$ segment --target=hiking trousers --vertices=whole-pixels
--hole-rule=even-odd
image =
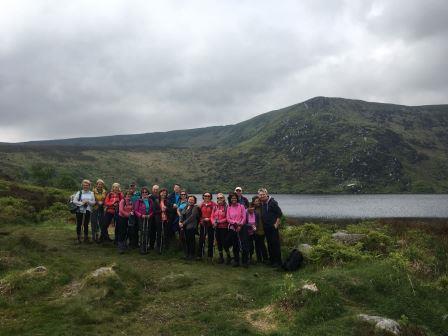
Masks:
[[[281,260],[281,254],[280,241],[279,232],[276,228],[272,226],[273,227],[265,227],[264,230],[265,233],[268,246],[269,255],[269,259],[271,264],[277,264],[281,265],[282,261]]]
[[[86,211],[85,213],[76,213],[76,225],[77,223],[76,230],[78,238],[81,236],[81,228],[83,228],[84,233],[84,237],[87,238],[88,236],[88,230],[90,218],[90,211]]]
[[[201,224],[199,228],[200,232],[199,239],[198,256],[200,257],[204,257],[205,255],[205,251],[206,239],[207,241],[207,255],[209,258],[213,258],[215,234],[215,229],[211,226],[202,226]]]

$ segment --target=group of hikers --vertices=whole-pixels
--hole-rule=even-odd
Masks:
[[[171,193],[155,184],[150,191],[145,185],[138,192],[136,183],[131,183],[125,193],[121,192],[120,184],[113,183],[110,191],[106,191],[104,180],[98,179],[92,191],[90,180],[83,180],[81,189],[72,196],[71,200],[76,216],[77,242],[81,244],[82,230],[84,242],[89,243],[89,223],[91,223],[91,239],[98,243],[114,242],[120,254],[129,249],[139,248],[141,254],[147,254],[151,249],[163,253],[177,236],[187,260],[206,258],[213,262],[215,241],[218,249],[218,263],[236,266],[240,266],[240,253],[242,266],[247,267],[253,262],[263,263],[276,267],[281,267],[281,257],[279,233],[279,226],[282,212],[277,202],[270,196],[265,188],[260,188],[257,195],[249,201],[242,193],[242,188],[238,187],[226,197],[223,193],[218,193],[214,202],[212,193],[204,192],[202,196],[203,200],[199,205],[196,196],[188,194],[179,184],[175,184]],[[115,225],[115,236],[113,241],[109,235],[109,227],[113,221]]]

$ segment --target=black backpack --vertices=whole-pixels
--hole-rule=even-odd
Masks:
[[[300,267],[303,262],[304,258],[302,253],[297,249],[293,249],[290,253],[288,257],[282,266],[285,271],[295,271]]]
[[[74,213],[78,212],[79,208],[79,206],[73,202],[74,198],[75,195],[74,194],[68,204],[68,208],[70,212],[74,214]],[[82,201],[81,200],[82,189],[81,191],[80,189],[78,197],[78,202]]]

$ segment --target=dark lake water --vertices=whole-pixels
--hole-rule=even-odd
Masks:
[[[300,195],[278,194],[270,196],[276,199],[285,215],[293,217],[304,218],[337,218],[341,219],[348,218],[402,218],[406,217],[427,218],[448,218],[448,195],[418,195],[414,194],[410,195],[387,194],[375,195]],[[251,195],[244,195],[250,199]],[[200,196],[197,200],[203,200]]]

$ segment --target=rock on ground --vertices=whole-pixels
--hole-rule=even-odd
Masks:
[[[364,234],[351,234],[343,231],[339,231],[333,234],[332,233],[332,238],[337,241],[348,244],[354,244],[366,237],[366,235]]]
[[[316,287],[318,286],[314,283],[307,283],[302,286],[303,291],[304,290],[308,290],[312,292],[317,292],[320,290]]]
[[[396,335],[400,334],[400,326],[396,321],[384,317],[367,315],[365,314],[360,314],[359,313],[358,318],[362,320],[370,323],[375,324],[375,328],[376,328],[390,332]]]

